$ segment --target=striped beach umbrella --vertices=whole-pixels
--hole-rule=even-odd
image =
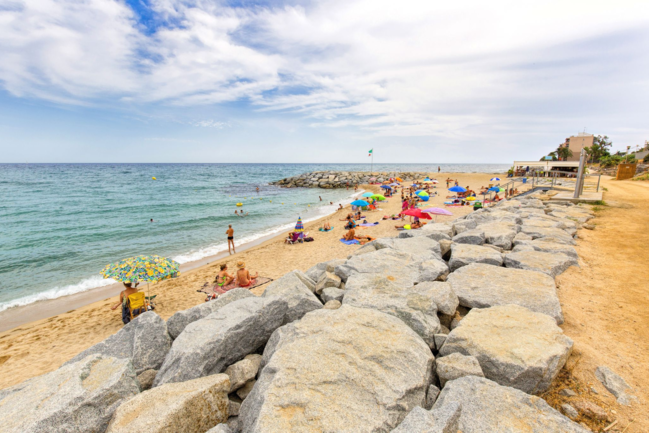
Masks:
[[[304,227],[302,222],[301,217],[299,217],[295,227],[295,231],[298,232],[304,232]]]

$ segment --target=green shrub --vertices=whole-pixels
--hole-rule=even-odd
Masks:
[[[607,206],[606,202],[602,200],[596,200],[598,201],[594,201],[592,204],[596,206]]]

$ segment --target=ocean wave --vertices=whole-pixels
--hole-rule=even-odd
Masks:
[[[116,281],[112,279],[104,279],[99,276],[92,276],[94,277],[87,278],[76,284],[60,287],[56,287],[42,292],[12,300],[4,303],[0,303],[0,311],[3,311],[12,308],[26,305],[41,301],[56,299],[62,297],[87,291],[95,288],[107,286],[116,283]]]

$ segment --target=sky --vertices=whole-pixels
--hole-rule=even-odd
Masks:
[[[368,149],[374,149],[376,163],[508,163],[514,160],[538,160],[567,138],[583,131],[610,136],[614,150],[643,144],[649,137],[649,5],[646,0],[445,1],[343,0],[303,1],[231,0],[0,0],[0,162],[367,162]]]

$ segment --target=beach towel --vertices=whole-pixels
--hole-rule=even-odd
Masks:
[[[319,231],[323,232],[327,232],[332,230],[334,229],[333,225],[329,230],[325,230],[322,228],[319,229]]]
[[[352,245],[357,244],[360,242],[357,240],[352,240],[348,241],[343,238],[341,238],[340,241],[345,244],[348,245]]]
[[[235,288],[239,287],[235,278],[235,280],[229,284],[224,286],[220,286],[216,284],[205,283],[197,292],[204,293],[208,295],[216,294],[217,296]],[[252,289],[259,286],[267,283],[273,281],[273,279],[264,277],[259,277],[254,279],[254,283],[250,286],[244,287],[247,289]]]

